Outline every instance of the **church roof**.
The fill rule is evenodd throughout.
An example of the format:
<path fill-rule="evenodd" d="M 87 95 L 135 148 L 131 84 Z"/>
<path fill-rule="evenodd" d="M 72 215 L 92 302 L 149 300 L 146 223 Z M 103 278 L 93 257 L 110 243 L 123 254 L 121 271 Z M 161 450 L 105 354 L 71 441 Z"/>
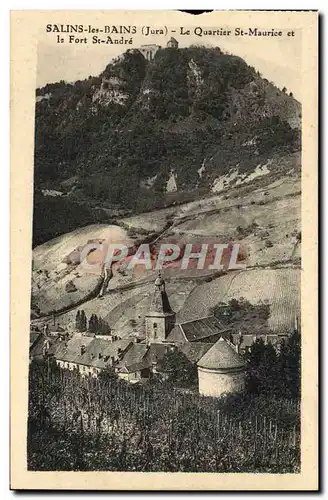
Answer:
<path fill-rule="evenodd" d="M 165 282 L 160 273 L 159 274 L 155 281 L 155 289 L 152 298 L 150 306 L 150 311 L 146 316 L 150 316 L 153 314 L 173 314 L 165 288 Z"/>
<path fill-rule="evenodd" d="M 221 337 L 206 353 L 198 362 L 197 365 L 200 367 L 210 369 L 228 369 L 241 368 L 245 366 L 245 363 L 242 357 L 236 353 L 236 351 Z"/>
<path fill-rule="evenodd" d="M 171 313 L 173 312 L 170 305 L 168 297 L 166 292 L 161 290 L 156 290 L 153 295 L 150 308 L 150 313 L 172 314 Z"/>
<path fill-rule="evenodd" d="M 214 316 L 209 316 L 207 317 L 201 318 L 177 324 L 175 328 L 174 327 L 175 332 L 172 331 L 167 340 L 178 340 L 174 337 L 179 329 L 183 335 L 183 340 L 188 342 L 203 341 L 201 340 L 219 333 L 223 334 L 226 332 L 230 331 L 230 328 L 225 328 L 219 320 Z"/>

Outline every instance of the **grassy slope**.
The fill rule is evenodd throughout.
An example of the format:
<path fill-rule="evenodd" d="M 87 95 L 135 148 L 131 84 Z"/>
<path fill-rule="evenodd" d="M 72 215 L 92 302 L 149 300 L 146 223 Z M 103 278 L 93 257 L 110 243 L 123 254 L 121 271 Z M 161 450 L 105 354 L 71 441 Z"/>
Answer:
<path fill-rule="evenodd" d="M 300 245 L 295 244 L 300 225 L 299 170 L 291 169 L 291 163 L 287 161 L 284 176 L 280 166 L 279 177 L 275 179 L 275 172 L 244 187 L 233 188 L 217 195 L 166 210 L 121 219 L 122 226 L 142 238 L 138 231 L 162 231 L 170 219 L 171 225 L 160 239 L 159 243 L 169 237 L 193 242 L 195 233 L 203 239 L 210 238 L 226 242 L 228 236 L 230 241 L 240 241 L 246 245 L 249 251 L 247 262 L 248 266 L 282 267 L 287 266 L 299 267 Z M 84 298 L 97 283 L 97 277 L 80 274 L 80 278 L 75 275 L 80 272 L 79 268 L 68 269 L 62 262 L 63 258 L 77 246 L 94 237 L 105 237 L 108 232 L 108 225 L 96 225 L 80 229 L 51 241 L 34 249 L 34 294 L 44 312 L 74 304 Z M 108 320 L 110 324 L 126 334 L 131 330 L 130 319 L 137 319 L 138 329 L 142 328 L 143 318 L 149 304 L 149 298 L 153 288 L 154 273 L 142 273 L 139 278 L 129 272 L 124 277 L 116 270 L 109 286 L 115 293 L 110 293 L 102 300 L 93 300 L 62 316 L 60 322 L 73 325 L 77 309 L 83 307 L 88 315 L 94 313 Z M 290 291 L 279 276 L 286 274 L 295 282 L 293 296 L 297 295 L 297 269 L 272 269 L 247 270 L 243 275 L 245 280 L 233 292 L 231 297 L 238 295 L 256 301 L 267 295 L 270 299 L 280 293 L 285 294 L 278 300 L 279 304 L 288 303 Z M 188 281 L 169 281 L 169 289 L 175 310 L 180 310 L 189 293 L 196 285 L 195 279 Z M 195 317 L 206 315 L 208 311 L 198 299 L 185 309 L 185 320 L 191 313 Z M 115 289 L 135 282 L 147 280 L 145 284 L 134 289 L 115 292 Z M 67 294 L 64 284 L 72 278 L 79 291 Z M 185 273 L 178 269 L 172 269 L 165 272 L 168 277 L 175 278 L 184 277 Z M 230 278 L 225 276 L 214 281 L 220 290 Z M 198 297 L 197 290 L 210 290 L 214 284 L 210 283 L 196 287 L 194 294 Z M 214 286 L 211 302 L 218 301 L 221 296 Z M 192 271 L 193 276 L 202 276 L 202 271 Z M 247 230 L 255 221 L 258 225 L 255 229 Z M 273 247 L 267 247 L 266 240 L 272 240 Z M 293 302 L 289 308 L 294 312 L 297 304 Z M 272 321 L 277 324 L 278 315 L 276 311 Z M 125 229 L 119 229 L 119 234 L 126 236 Z M 288 316 L 288 325 L 293 317 L 292 311 Z M 38 291 L 35 287 L 35 282 L 42 285 Z M 50 277 L 45 278 L 45 270 Z"/>

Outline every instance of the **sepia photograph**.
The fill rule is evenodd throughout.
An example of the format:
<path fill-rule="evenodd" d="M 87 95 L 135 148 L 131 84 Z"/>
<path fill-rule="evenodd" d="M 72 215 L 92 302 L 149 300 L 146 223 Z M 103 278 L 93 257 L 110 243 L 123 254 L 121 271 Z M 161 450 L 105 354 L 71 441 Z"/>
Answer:
<path fill-rule="evenodd" d="M 191 16 L 182 12 L 144 13 L 68 13 L 43 12 L 33 41 L 35 65 L 30 105 L 31 201 L 27 268 L 26 317 L 25 367 L 26 407 L 24 450 L 26 472 L 63 472 L 200 473 L 288 477 L 297 489 L 297 478 L 303 471 L 303 424 L 305 389 L 313 393 L 312 411 L 316 412 L 316 359 L 312 357 L 313 385 L 304 389 L 304 350 L 313 337 L 314 355 L 316 338 L 315 289 L 304 296 L 304 230 L 316 208 L 309 196 L 305 167 L 317 174 L 317 157 L 304 157 L 306 101 L 314 107 L 305 89 L 304 60 L 309 55 L 309 34 L 300 21 L 313 23 L 312 57 L 316 60 L 316 13 L 281 14 L 276 23 L 269 20 L 272 13 L 220 12 Z M 304 219 L 304 189 L 309 209 Z M 307 326 L 313 314 L 313 331 Z M 311 75 L 316 93 L 315 70 Z M 306 143 L 315 148 L 316 138 Z"/>

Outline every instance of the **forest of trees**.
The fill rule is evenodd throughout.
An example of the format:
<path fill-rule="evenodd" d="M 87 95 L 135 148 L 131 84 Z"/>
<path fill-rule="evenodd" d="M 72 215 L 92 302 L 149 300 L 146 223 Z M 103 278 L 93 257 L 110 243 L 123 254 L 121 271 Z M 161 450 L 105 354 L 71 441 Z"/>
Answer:
<path fill-rule="evenodd" d="M 138 51 L 127 51 L 120 60 L 110 63 L 100 75 L 70 84 L 63 82 L 52 84 L 36 91 L 40 101 L 36 104 L 35 142 L 35 176 L 34 239 L 37 244 L 77 226 L 98 221 L 105 214 L 88 209 L 88 203 L 98 203 L 108 207 L 118 206 L 133 212 L 140 212 L 163 206 L 170 201 L 166 196 L 166 185 L 171 169 L 175 171 L 179 192 L 190 192 L 197 187 L 208 193 L 215 177 L 226 174 L 235 164 L 243 172 L 253 171 L 258 164 L 264 164 L 275 154 L 297 151 L 300 146 L 300 132 L 290 127 L 280 107 L 266 101 L 266 95 L 262 88 L 264 84 L 253 68 L 240 58 L 223 53 L 219 48 L 190 47 L 181 50 L 159 50 L 150 65 Z M 40 189 L 46 187 L 62 189 L 62 182 L 76 176 L 74 194 L 50 201 L 40 194 Z M 120 82 L 118 90 L 126 96 L 123 105 L 109 99 L 102 101 L 102 80 L 113 78 Z M 206 174 L 199 178 L 198 171 L 205 158 L 211 158 L 206 165 Z M 142 182 L 156 176 L 153 187 L 149 190 L 141 186 Z M 45 218 L 57 227 L 52 232 Z M 250 142 L 256 136 L 256 145 Z M 195 79 L 195 70 L 200 76 Z"/>
<path fill-rule="evenodd" d="M 295 398 L 300 398 L 301 382 L 301 340 L 298 332 L 294 332 L 281 346 L 278 352 L 270 343 L 265 345 L 262 339 L 256 340 L 247 356 L 247 374 L 248 392 L 256 394 L 275 394 L 280 397 Z"/>
<path fill-rule="evenodd" d="M 92 314 L 88 320 L 85 314 L 85 310 L 78 310 L 76 316 L 75 323 L 75 327 L 77 331 L 82 332 L 89 331 L 87 332 L 104 335 L 110 335 L 111 329 L 108 323 L 100 317 L 99 318 L 96 314 Z"/>

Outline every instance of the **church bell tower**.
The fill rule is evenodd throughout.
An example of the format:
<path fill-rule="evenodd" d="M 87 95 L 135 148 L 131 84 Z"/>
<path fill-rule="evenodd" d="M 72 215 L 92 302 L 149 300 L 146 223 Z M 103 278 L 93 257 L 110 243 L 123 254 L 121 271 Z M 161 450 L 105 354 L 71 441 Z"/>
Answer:
<path fill-rule="evenodd" d="M 165 288 L 165 282 L 160 273 L 159 274 L 155 281 L 155 289 L 152 298 L 149 313 L 145 316 L 146 338 L 147 342 L 152 343 L 160 343 L 166 340 L 167 337 L 175 324 L 175 313 L 171 308 Z"/>

